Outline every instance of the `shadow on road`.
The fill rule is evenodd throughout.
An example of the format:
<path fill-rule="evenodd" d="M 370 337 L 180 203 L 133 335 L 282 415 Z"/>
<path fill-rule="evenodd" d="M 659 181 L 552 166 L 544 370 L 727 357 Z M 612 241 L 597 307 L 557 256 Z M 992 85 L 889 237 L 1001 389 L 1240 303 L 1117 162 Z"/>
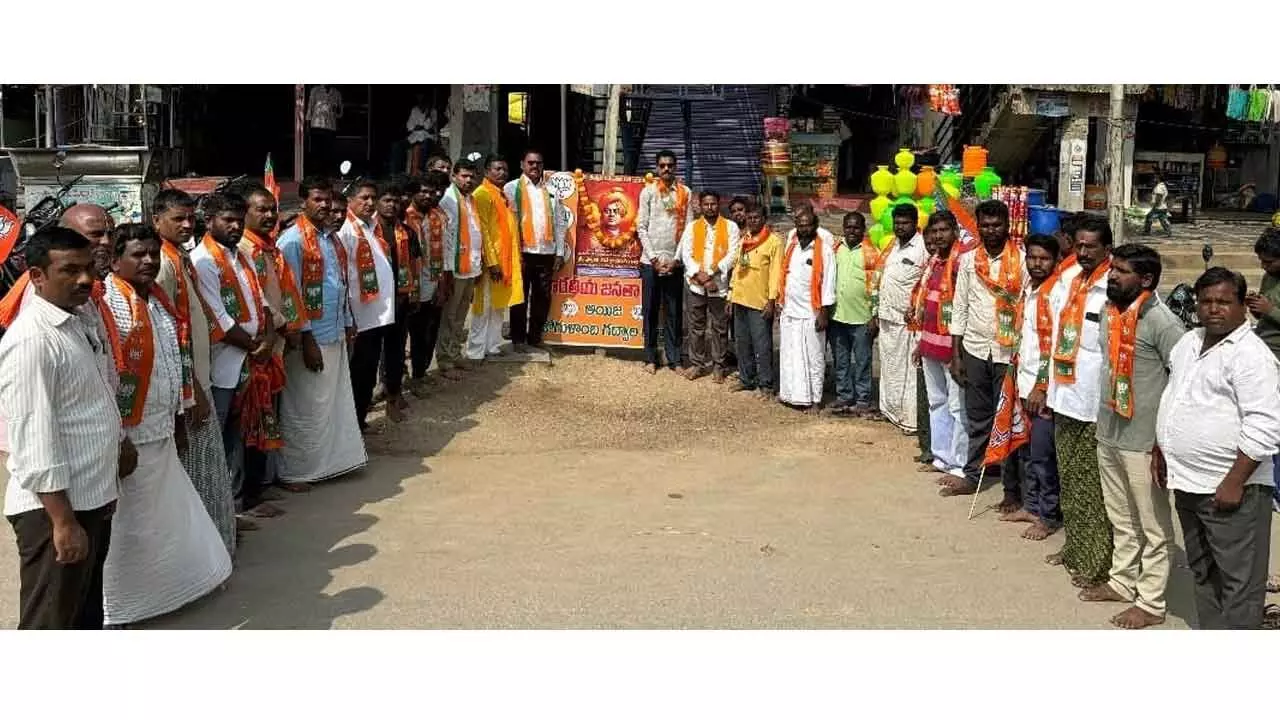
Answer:
<path fill-rule="evenodd" d="M 366 542 L 346 542 L 368 531 L 379 522 L 379 516 L 366 509 L 403 493 L 405 479 L 429 483 L 431 470 L 425 459 L 441 451 L 455 436 L 476 426 L 472 415 L 479 406 L 496 398 L 502 388 L 523 371 L 520 364 L 491 364 L 477 368 L 462 382 L 437 384 L 426 398 L 410 398 L 411 408 L 404 423 L 396 425 L 382 419 L 383 406 L 376 407 L 369 417 L 372 424 L 385 423 L 387 432 L 365 439 L 371 462 L 362 472 L 313 486 L 313 492 L 290 496 L 280 503 L 288 511 L 284 517 L 259 521 L 260 530 L 243 534 L 233 574 L 225 588 L 175 613 L 143 624 L 152 629 L 332 629 L 340 617 L 370 610 L 387 598 L 382 588 L 358 582 L 371 574 L 358 571 L 359 566 L 374 558 L 382 549 Z M 355 586 L 333 588 L 339 568 L 357 568 L 342 578 Z"/>

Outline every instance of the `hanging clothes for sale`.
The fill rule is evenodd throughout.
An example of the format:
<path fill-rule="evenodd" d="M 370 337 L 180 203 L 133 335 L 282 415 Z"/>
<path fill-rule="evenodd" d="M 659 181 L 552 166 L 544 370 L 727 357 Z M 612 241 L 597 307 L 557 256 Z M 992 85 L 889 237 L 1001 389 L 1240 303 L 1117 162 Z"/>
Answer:
<path fill-rule="evenodd" d="M 1245 120 L 1248 110 L 1250 96 L 1248 91 L 1238 87 L 1232 87 L 1229 92 L 1226 113 L 1227 117 L 1234 120 Z"/>

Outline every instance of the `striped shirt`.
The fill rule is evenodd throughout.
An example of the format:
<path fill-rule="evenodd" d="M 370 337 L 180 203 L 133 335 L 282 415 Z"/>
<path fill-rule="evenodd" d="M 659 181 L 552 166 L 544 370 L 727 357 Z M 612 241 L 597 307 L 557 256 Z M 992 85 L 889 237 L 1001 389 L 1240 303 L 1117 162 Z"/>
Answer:
<path fill-rule="evenodd" d="M 176 324 L 169 314 L 153 296 L 147 300 L 153 343 L 153 360 L 147 395 L 143 402 L 143 415 L 138 425 L 126 428 L 127 435 L 135 445 L 167 439 L 174 434 L 175 417 L 182 405 L 182 371 Z M 133 329 L 133 315 L 128 301 L 109 278 L 106 285 L 104 298 L 115 321 L 123 344 Z"/>
<path fill-rule="evenodd" d="M 10 476 L 6 492 L 4 512 L 7 516 L 44 508 L 37 493 L 65 492 L 74 510 L 83 511 L 101 507 L 117 499 L 117 468 L 120 438 L 120 417 L 113 388 L 114 368 L 107 341 L 97 321 L 78 312 L 72 315 L 35 295 L 27 302 L 22 313 L 0 341 L 0 407 L 8 421 L 9 434 L 14 440 L 7 466 Z"/>
<path fill-rule="evenodd" d="M 953 355 L 952 338 L 950 334 L 941 333 L 939 324 L 941 309 L 941 283 L 946 267 L 946 261 L 939 259 L 929 262 L 929 274 L 925 281 L 926 294 L 921 325 L 921 336 L 919 350 L 921 356 L 940 362 L 951 362 Z M 957 263 L 953 263 L 952 268 L 954 273 Z M 955 283 L 954 275 L 950 282 Z"/>

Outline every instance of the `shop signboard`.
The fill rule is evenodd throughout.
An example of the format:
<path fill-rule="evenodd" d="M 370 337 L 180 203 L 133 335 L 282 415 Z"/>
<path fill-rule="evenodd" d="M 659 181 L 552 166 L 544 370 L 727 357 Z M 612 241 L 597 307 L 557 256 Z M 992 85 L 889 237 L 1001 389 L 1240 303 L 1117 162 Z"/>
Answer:
<path fill-rule="evenodd" d="M 598 347 L 621 347 L 638 348 L 643 347 L 641 296 L 639 273 L 640 244 L 635 229 L 643 178 L 584 175 L 579 183 L 573 172 L 554 172 L 546 179 L 558 204 L 557 211 L 573 245 L 572 257 L 553 278 L 550 313 L 544 329 L 544 339 L 548 344 Z"/>
<path fill-rule="evenodd" d="M 141 182 L 119 181 L 91 181 L 85 180 L 70 188 L 64 198 L 64 203 L 95 204 L 107 209 L 117 223 L 131 222 L 136 223 L 143 222 L 142 187 Z M 23 186 L 23 207 L 32 208 L 44 197 L 58 194 L 61 186 L 57 184 L 32 183 Z"/>
<path fill-rule="evenodd" d="M 1070 106 L 1068 96 L 1064 93 L 1051 93 L 1039 92 L 1035 94 L 1034 115 L 1048 117 L 1067 117 L 1070 113 Z"/>

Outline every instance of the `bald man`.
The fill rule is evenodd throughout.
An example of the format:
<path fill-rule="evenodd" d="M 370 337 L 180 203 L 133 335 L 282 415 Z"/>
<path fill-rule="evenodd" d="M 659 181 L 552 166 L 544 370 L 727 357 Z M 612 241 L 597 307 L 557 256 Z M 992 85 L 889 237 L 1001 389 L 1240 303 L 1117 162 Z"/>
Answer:
<path fill-rule="evenodd" d="M 97 276 L 103 280 L 110 271 L 114 253 L 110 233 L 114 226 L 114 221 L 104 208 L 98 205 L 78 203 L 67 209 L 60 218 L 60 225 L 74 230 L 89 239 L 92 244 L 91 250 Z"/>

